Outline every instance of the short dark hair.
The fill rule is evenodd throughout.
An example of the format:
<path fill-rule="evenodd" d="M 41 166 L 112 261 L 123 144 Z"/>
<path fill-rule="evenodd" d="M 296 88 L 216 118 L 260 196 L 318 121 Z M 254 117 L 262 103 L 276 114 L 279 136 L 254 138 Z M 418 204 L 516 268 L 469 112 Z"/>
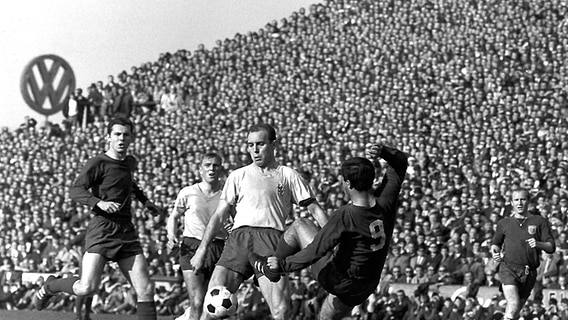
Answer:
<path fill-rule="evenodd" d="M 342 162 L 340 173 L 345 180 L 350 182 L 352 187 L 359 191 L 364 191 L 372 189 L 373 184 L 375 176 L 375 169 L 371 161 L 365 158 L 355 157 Z"/>
<path fill-rule="evenodd" d="M 274 142 L 276 139 L 276 131 L 271 125 L 264 123 L 259 123 L 254 125 L 253 125 L 249 128 L 248 133 L 257 132 L 263 131 L 267 133 L 270 142 Z"/>
<path fill-rule="evenodd" d="M 134 125 L 132 121 L 126 118 L 121 117 L 117 117 L 110 120 L 107 126 L 107 134 L 111 134 L 113 126 L 116 125 L 118 125 L 129 126 L 131 130 L 131 134 L 135 135 L 134 134 Z"/>

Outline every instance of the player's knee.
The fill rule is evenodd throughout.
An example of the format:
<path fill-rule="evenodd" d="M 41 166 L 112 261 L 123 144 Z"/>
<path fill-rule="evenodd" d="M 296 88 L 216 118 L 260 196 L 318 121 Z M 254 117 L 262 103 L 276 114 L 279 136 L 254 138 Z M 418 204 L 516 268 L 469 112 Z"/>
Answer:
<path fill-rule="evenodd" d="M 199 296 L 195 296 L 189 300 L 189 303 L 192 309 L 195 310 L 201 310 L 203 307 L 204 302 L 204 298 L 203 298 Z"/>
<path fill-rule="evenodd" d="M 317 228 L 317 227 L 314 222 L 310 219 L 306 217 L 302 217 L 302 218 L 297 219 L 293 222 L 297 224 L 297 228 L 305 229 L 307 228 L 312 229 Z"/>
<path fill-rule="evenodd" d="M 73 288 L 73 291 L 79 296 L 87 296 L 93 294 L 98 288 L 98 284 L 95 283 L 91 281 L 78 281 L 74 284 Z"/>
<path fill-rule="evenodd" d="M 290 309 L 289 309 L 287 304 L 283 303 L 280 304 L 274 307 L 274 310 L 271 310 L 272 315 L 275 320 L 282 320 L 289 319 L 289 315 Z"/>
<path fill-rule="evenodd" d="M 141 290 L 140 295 L 144 297 L 153 297 L 154 295 L 155 289 L 155 285 L 153 281 L 147 281 L 141 286 Z"/>
<path fill-rule="evenodd" d="M 507 301 L 507 304 L 506 313 L 512 316 L 518 314 L 520 308 L 520 304 L 518 300 L 512 299 L 511 301 Z"/>
<path fill-rule="evenodd" d="M 284 234 L 284 238 L 285 238 L 287 242 L 292 243 L 297 240 L 299 234 L 303 232 L 303 230 L 310 230 L 308 229 L 316 228 L 315 224 L 313 222 L 307 218 L 298 218 L 289 226 Z"/>

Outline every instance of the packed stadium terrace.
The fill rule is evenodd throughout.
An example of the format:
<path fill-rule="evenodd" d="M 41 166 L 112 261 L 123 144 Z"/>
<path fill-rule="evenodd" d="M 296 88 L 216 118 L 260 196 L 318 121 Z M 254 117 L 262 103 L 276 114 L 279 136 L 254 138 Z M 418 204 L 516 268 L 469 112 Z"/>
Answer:
<path fill-rule="evenodd" d="M 16 130 L 3 129 L 0 135 L 0 254 L 3 270 L 20 270 L 28 273 L 77 273 L 81 251 L 81 235 L 89 219 L 89 209 L 72 202 L 68 196 L 69 187 L 88 158 L 105 150 L 105 122 L 116 111 L 111 100 L 120 85 L 134 97 L 130 116 L 136 123 L 136 140 L 131 151 L 140 160 L 136 178 L 149 197 L 164 208 L 169 208 L 181 188 L 198 180 L 197 161 L 204 152 L 215 151 L 223 155 L 226 172 L 250 162 L 244 144 L 247 126 L 261 121 L 274 125 L 279 133 L 278 161 L 302 172 L 310 182 L 321 204 L 330 212 L 346 202 L 337 183 L 338 165 L 346 158 L 363 155 L 365 142 L 379 142 L 398 147 L 411 154 L 409 171 L 402 193 L 392 259 L 382 276 L 396 284 L 397 277 L 393 262 L 395 256 L 437 251 L 451 257 L 463 253 L 453 271 L 447 265 L 444 283 L 462 285 L 472 281 L 484 286 L 491 285 L 491 270 L 470 270 L 472 265 L 487 265 L 488 247 L 496 222 L 510 212 L 510 192 L 519 188 L 529 189 L 532 197 L 531 209 L 548 218 L 558 239 L 553 269 L 541 270 L 540 288 L 557 288 L 557 283 L 565 282 L 568 271 L 565 261 L 568 196 L 567 76 L 568 8 L 564 1 L 511 0 L 431 1 L 327 1 L 296 12 L 257 31 L 218 41 L 215 47 L 161 54 L 157 61 L 146 63 L 100 81 L 107 108 L 90 107 L 86 126 L 48 123 L 37 124 L 30 118 Z M 164 218 L 153 218 L 136 203 L 133 215 L 155 275 L 168 275 L 177 257 L 165 254 Z M 459 304 L 450 299 L 453 310 L 465 316 L 486 310 L 473 299 Z M 30 308 L 30 304 L 11 297 L 9 284 L 3 278 L 3 308 Z M 374 303 L 361 310 L 385 311 L 392 296 L 378 292 Z M 540 309 L 538 291 L 524 312 L 555 313 L 553 309 Z M 440 265 L 424 270 L 430 280 L 441 281 Z M 568 307 L 568 300 L 557 300 L 559 310 Z M 101 312 L 116 312 L 100 301 Z M 52 308 L 69 308 L 70 303 L 60 303 Z M 299 208 L 292 218 L 306 214 Z M 36 283 L 24 283 L 32 291 Z M 183 306 L 181 294 L 176 304 Z"/>

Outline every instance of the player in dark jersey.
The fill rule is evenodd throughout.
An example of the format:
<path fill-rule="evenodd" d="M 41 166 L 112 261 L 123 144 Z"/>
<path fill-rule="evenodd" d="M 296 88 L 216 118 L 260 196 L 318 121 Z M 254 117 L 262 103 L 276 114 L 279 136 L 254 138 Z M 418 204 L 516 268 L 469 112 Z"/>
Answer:
<path fill-rule="evenodd" d="M 312 272 L 320 284 L 329 294 L 323 304 L 320 313 L 320 319 L 340 319 L 348 314 L 354 306 L 361 304 L 377 288 L 386 259 L 394 227 L 399 195 L 408 164 L 406 154 L 396 149 L 375 144 L 367 147 L 367 158 L 382 157 L 389 165 L 378 189 L 374 191 L 373 186 L 375 175 L 375 168 L 370 160 L 357 157 L 342 162 L 340 175 L 344 190 L 349 194 L 351 202 L 333 213 L 328 222 L 320 231 L 307 219 L 298 219 L 286 231 L 274 257 L 265 258 L 254 254 L 250 255 L 251 263 L 271 280 L 277 280 L 281 274 L 296 271 L 312 265 Z M 287 257 L 286 251 L 291 252 L 300 248 L 303 250 Z"/>
<path fill-rule="evenodd" d="M 137 315 L 140 320 L 157 320 L 154 298 L 154 282 L 149 278 L 148 267 L 137 233 L 131 221 L 131 198 L 132 194 L 154 214 L 158 213 L 158 208 L 147 198 L 134 181 L 132 175 L 136 166 L 135 157 L 126 154 L 133 137 L 134 124 L 128 119 L 117 118 L 110 121 L 107 127 L 107 139 L 110 147 L 105 153 L 98 155 L 88 161 L 69 192 L 72 199 L 91 208 L 94 215 L 89 223 L 85 240 L 85 252 L 82 260 L 81 277 L 70 277 L 57 279 L 51 276 L 37 293 L 36 309 L 43 310 L 51 297 L 61 292 L 79 296 L 87 296 L 93 294 L 99 287 L 104 266 L 109 261 L 116 261 L 125 277 L 131 283 L 137 294 Z"/>
<path fill-rule="evenodd" d="M 527 190 L 520 189 L 512 192 L 512 215 L 498 222 L 496 231 L 491 248 L 493 257 L 496 262 L 500 262 L 499 267 L 499 275 L 502 286 L 503 293 L 507 302 L 504 319 L 515 319 L 529 296 L 536 282 L 537 270 L 540 263 L 541 249 L 550 254 L 555 252 L 556 247 L 550 225 L 544 217 L 528 212 L 529 195 Z M 504 254 L 500 254 L 502 249 Z"/>

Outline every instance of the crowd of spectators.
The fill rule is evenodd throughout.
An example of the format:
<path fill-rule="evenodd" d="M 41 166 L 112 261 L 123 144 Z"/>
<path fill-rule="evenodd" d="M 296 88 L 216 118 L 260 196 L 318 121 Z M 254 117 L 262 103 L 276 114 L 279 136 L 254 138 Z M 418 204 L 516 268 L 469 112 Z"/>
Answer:
<path fill-rule="evenodd" d="M 408 319 L 451 319 L 455 312 L 467 319 L 481 319 L 473 310 L 482 310 L 474 298 L 475 287 L 498 285 L 488 250 L 496 222 L 508 214 L 511 191 L 522 187 L 532 194 L 532 210 L 548 218 L 557 237 L 557 254 L 543 257 L 538 288 L 564 288 L 567 275 L 568 148 L 567 33 L 568 6 L 561 0 L 544 1 L 530 0 L 412 1 L 392 0 L 328 1 L 295 11 L 290 17 L 267 24 L 263 29 L 218 41 L 214 47 L 160 54 L 158 61 L 146 63 L 89 86 L 84 116 L 57 124 L 29 119 L 18 129 L 0 131 L 0 255 L 2 259 L 2 297 L 19 292 L 1 304 L 8 308 L 27 308 L 33 296 L 3 280 L 7 270 L 73 274 L 80 264 L 82 232 L 90 216 L 89 209 L 69 200 L 68 189 L 87 159 L 105 150 L 105 119 L 124 114 L 136 121 L 136 140 L 131 151 L 140 160 L 136 179 L 151 200 L 167 209 L 180 189 L 199 179 L 197 161 L 205 152 L 216 151 L 223 156 L 226 173 L 249 162 L 244 143 L 248 125 L 261 121 L 274 125 L 279 133 L 278 160 L 305 174 L 324 209 L 330 212 L 347 201 L 336 183 L 340 161 L 364 153 L 364 143 L 375 141 L 399 147 L 411 155 L 390 256 L 383 274 L 384 282 L 459 284 L 469 288 L 464 296 L 412 298 Z M 176 258 L 165 249 L 164 217 L 153 217 L 136 203 L 132 212 L 154 275 L 175 275 Z M 92 307 L 101 312 L 131 312 L 131 288 L 109 285 Z M 177 313 L 183 305 L 183 287 L 179 286 L 157 294 L 161 313 Z M 378 293 L 365 308 L 370 317 L 380 314 L 395 319 L 392 293 Z M 321 293 L 309 290 L 297 296 L 305 302 L 296 319 L 311 319 Z M 541 313 L 548 320 L 567 309 L 563 300 L 555 310 L 542 308 L 537 289 L 526 312 Z M 243 311 L 264 312 L 252 285 L 243 287 Z M 298 208 L 290 219 L 307 214 Z M 64 300 L 52 308 L 70 308 Z M 26 282 L 26 288 L 37 286 Z"/>

